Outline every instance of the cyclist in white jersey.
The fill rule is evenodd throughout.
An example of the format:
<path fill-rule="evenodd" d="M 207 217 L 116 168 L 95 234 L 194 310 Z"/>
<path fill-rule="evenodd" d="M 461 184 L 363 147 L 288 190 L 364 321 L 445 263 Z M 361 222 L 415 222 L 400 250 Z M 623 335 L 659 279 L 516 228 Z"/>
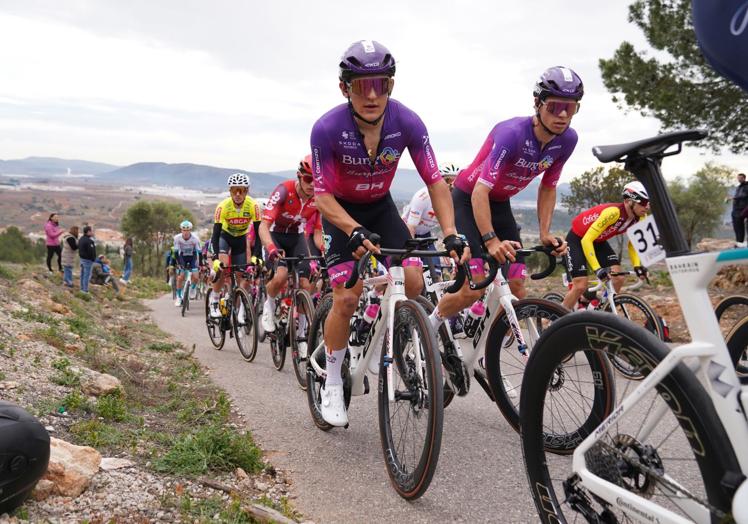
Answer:
<path fill-rule="evenodd" d="M 180 225 L 181 233 L 174 236 L 174 249 L 176 253 L 177 261 L 184 270 L 190 272 L 191 284 L 191 297 L 193 299 L 197 282 L 197 274 L 199 262 L 201 255 L 201 246 L 200 239 L 192 232 L 193 224 L 188 220 L 184 220 Z M 175 301 L 175 306 L 182 306 L 182 288 L 184 280 L 184 272 L 179 272 L 177 279 L 177 298 Z"/>

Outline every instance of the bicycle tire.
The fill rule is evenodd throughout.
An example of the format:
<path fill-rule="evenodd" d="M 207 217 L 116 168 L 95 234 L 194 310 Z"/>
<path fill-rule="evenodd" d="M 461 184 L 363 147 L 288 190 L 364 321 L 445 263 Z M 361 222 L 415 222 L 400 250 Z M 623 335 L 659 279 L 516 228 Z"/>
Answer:
<path fill-rule="evenodd" d="M 301 356 L 300 351 L 300 344 L 305 344 L 308 352 L 308 339 L 310 328 L 314 318 L 314 310 L 310 294 L 306 290 L 300 289 L 294 293 L 294 306 L 289 319 L 289 326 L 291 350 L 291 360 L 294 371 L 299 387 L 303 390 L 307 388 L 306 371 L 306 359 L 308 353 Z"/>
<path fill-rule="evenodd" d="M 652 307 L 645 301 L 637 296 L 626 293 L 615 294 L 615 304 L 620 316 L 629 320 L 636 324 L 643 324 L 641 327 L 652 333 L 659 339 L 664 341 L 665 337 L 664 331 L 662 325 L 658 316 Z M 635 369 L 632 369 L 629 363 L 615 355 L 610 357 L 610 361 L 616 371 L 629 380 L 641 380 L 644 378 L 643 374 Z M 604 311 L 610 313 L 610 302 L 606 303 Z M 633 313 L 632 308 L 638 309 L 639 314 Z"/>
<path fill-rule="evenodd" d="M 429 486 L 437 466 L 440 452 L 443 423 L 443 378 L 441 374 L 441 361 L 435 336 L 425 311 L 415 300 L 402 300 L 395 305 L 391 364 L 387 361 L 386 351 L 382 348 L 379 370 L 378 405 L 381 443 L 387 471 L 395 491 L 405 500 L 414 500 L 423 495 Z M 404 417 L 405 423 L 423 421 L 426 427 L 416 431 L 415 439 L 424 439 L 422 444 L 410 444 L 404 432 L 392 427 Z M 400 378 L 402 390 L 396 384 L 395 401 L 392 406 L 389 401 L 389 384 L 387 379 L 388 365 L 392 371 L 393 383 L 397 381 L 396 375 Z M 405 351 L 411 340 L 420 342 L 411 350 Z M 404 453 L 413 450 L 413 460 L 404 459 Z M 406 417 L 400 416 L 402 407 L 408 411 Z M 428 410 L 427 417 L 423 416 L 423 409 Z M 413 412 L 420 413 L 410 417 Z"/>
<path fill-rule="evenodd" d="M 221 350 L 225 342 L 225 332 L 222 328 L 223 318 L 212 318 L 210 314 L 210 297 L 214 292 L 212 288 L 206 293 L 205 300 L 205 309 L 206 323 L 209 337 L 213 346 L 217 350 Z"/>
<path fill-rule="evenodd" d="M 486 340 L 485 355 L 485 367 L 487 380 L 497 406 L 514 431 L 519 431 L 519 400 L 527 358 L 519 352 L 506 312 L 502 309 L 491 326 Z M 527 298 L 512 303 L 520 324 L 524 322 L 531 323 L 540 333 L 550 324 L 567 314 L 568 310 L 558 303 L 543 299 Z M 528 353 L 533 351 L 529 330 L 525 337 L 528 344 Z M 604 365 L 595 361 L 595 370 Z"/>
<path fill-rule="evenodd" d="M 182 300 L 181 313 L 182 317 L 185 317 L 186 313 L 189 309 L 189 299 L 190 301 L 189 294 L 190 292 L 189 281 L 190 280 L 186 279 L 186 283 L 182 292 Z"/>
<path fill-rule="evenodd" d="M 169 284 L 171 288 L 172 292 L 172 300 L 175 300 L 177 296 L 176 276 L 175 276 L 174 272 L 169 272 Z"/>
<path fill-rule="evenodd" d="M 703 480 L 704 497 L 719 511 L 729 514 L 732 494 L 724 485 L 725 473 L 740 471 L 733 449 L 710 400 L 697 379 L 684 364 L 680 364 L 638 405 L 645 410 L 629 410 L 622 419 L 587 431 L 579 435 L 580 441 L 594 431 L 601 434 L 624 431 L 603 442 L 615 452 L 604 455 L 602 445 L 590 449 L 584 457 L 590 471 L 625 488 L 634 489 L 672 510 L 676 505 L 664 498 L 661 479 L 676 474 L 674 482 L 691 491 Z M 553 415 L 553 406 L 546 406 L 547 387 L 561 361 L 571 353 L 576 360 L 578 352 L 606 354 L 613 349 L 626 353 L 629 360 L 636 360 L 643 374 L 647 375 L 670 352 L 666 344 L 644 329 L 620 318 L 599 311 L 585 311 L 565 316 L 552 324 L 541 336 L 527 364 L 527 374 L 534 379 L 526 383 L 521 393 L 521 437 L 524 461 L 532 496 L 541 522 L 550 523 L 567 522 L 567 518 L 585 519 L 571 508 L 578 501 L 593 514 L 588 521 L 621 522 L 611 513 L 620 511 L 618 506 L 606 505 L 577 482 L 578 476 L 571 474 L 571 458 L 548 456 L 545 441 L 546 415 Z M 645 471 L 632 461 L 632 450 L 645 449 L 649 446 L 647 458 L 639 458 L 651 466 L 659 458 L 662 471 L 652 469 Z M 642 428 L 651 414 L 658 417 L 649 437 L 655 445 L 640 443 Z M 676 452 L 689 454 L 698 472 L 682 472 L 688 466 L 687 459 L 674 456 Z M 652 408 L 658 400 L 667 403 L 669 411 L 662 412 Z M 638 431 L 634 419 L 643 415 L 642 425 Z M 635 383 L 624 381 L 628 387 Z M 668 442 L 672 438 L 681 442 Z"/>
<path fill-rule="evenodd" d="M 245 361 L 252 362 L 257 354 L 258 339 L 256 325 L 257 327 L 257 320 L 254 313 L 254 307 L 248 293 L 244 289 L 239 287 L 235 292 L 235 304 L 232 310 L 233 319 L 232 326 L 234 337 L 237 343 L 240 353 Z M 239 317 L 239 307 L 240 301 L 243 305 L 245 313 L 245 322 L 241 323 Z"/>
<path fill-rule="evenodd" d="M 564 298 L 566 298 L 561 293 L 555 292 L 548 292 L 542 296 L 542 300 L 547 300 L 558 303 L 562 303 Z"/>
<path fill-rule="evenodd" d="M 276 330 L 270 335 L 270 343 L 271 355 L 273 364 L 277 371 L 282 371 L 284 367 L 286 358 L 286 334 L 287 326 L 283 325 L 280 321 L 276 321 Z"/>
<path fill-rule="evenodd" d="M 744 306 L 748 307 L 748 296 L 740 295 L 733 295 L 723 298 L 715 307 L 715 314 L 718 321 L 720 321 L 729 308 L 737 306 Z"/>
<path fill-rule="evenodd" d="M 444 408 L 448 407 L 454 398 L 455 397 L 455 393 L 448 384 L 445 378 L 443 389 Z M 426 297 L 420 295 L 416 297 L 416 301 L 423 307 L 427 315 L 431 314 L 435 307 L 435 305 Z M 444 355 L 442 349 L 449 340 L 449 337 L 445 327 L 442 324 L 438 332 L 439 337 L 438 341 L 440 344 L 440 355 Z M 449 320 L 445 320 L 446 323 Z"/>
<path fill-rule="evenodd" d="M 325 421 L 321 413 L 321 388 L 324 383 L 324 377 L 317 374 L 308 360 L 306 373 L 307 381 L 306 389 L 308 405 L 313 422 L 321 431 L 328 431 L 334 427 Z M 328 293 L 319 299 L 312 324 L 309 333 L 309 350 L 311 355 L 318 346 L 323 343 L 324 325 L 332 306 L 332 293 Z M 346 408 L 349 406 L 351 397 L 351 382 L 348 364 L 348 356 L 346 356 L 341 371 L 344 383 L 344 396 Z M 317 363 L 323 370 L 326 366 L 326 357 L 324 347 L 322 352 L 318 355 Z"/>
<path fill-rule="evenodd" d="M 733 327 L 726 337 L 726 344 L 730 353 L 731 358 L 736 369 L 741 376 L 748 374 L 748 317 L 745 317 Z"/>

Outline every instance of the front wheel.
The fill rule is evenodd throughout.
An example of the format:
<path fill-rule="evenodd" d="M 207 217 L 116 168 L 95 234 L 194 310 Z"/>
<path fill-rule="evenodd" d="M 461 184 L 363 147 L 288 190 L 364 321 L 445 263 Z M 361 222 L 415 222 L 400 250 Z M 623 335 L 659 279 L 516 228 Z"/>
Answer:
<path fill-rule="evenodd" d="M 309 344 L 308 336 L 314 317 L 314 310 L 310 294 L 305 290 L 297 290 L 294 296 L 294 308 L 292 312 L 292 318 L 289 318 L 289 325 L 292 363 L 295 375 L 300 388 L 304 391 L 307 387 L 306 368 L 306 361 L 308 356 Z"/>
<path fill-rule="evenodd" d="M 181 315 L 184 317 L 189 309 L 190 293 L 190 288 L 188 280 L 188 284 L 184 286 L 182 297 Z"/>
<path fill-rule="evenodd" d="M 446 319 L 441 325 L 438 331 L 438 335 L 437 342 L 439 346 L 439 351 L 441 358 L 444 359 L 445 349 L 451 342 L 445 324 L 450 320 Z M 445 370 L 442 359 L 442 375 L 445 377 L 443 392 L 444 407 L 447 408 L 455 397 L 455 393 L 446 379 Z M 436 306 L 424 296 L 420 295 L 416 297 L 417 302 L 423 307 L 427 315 L 430 315 Z"/>
<path fill-rule="evenodd" d="M 233 322 L 233 332 L 240 352 L 245 361 L 249 362 L 253 361 L 257 353 L 258 339 L 256 325 L 257 327 L 257 320 L 254 313 L 254 308 L 248 293 L 242 288 L 237 288 L 235 295 L 235 304 L 232 313 L 234 315 Z"/>
<path fill-rule="evenodd" d="M 540 335 L 553 322 L 567 314 L 568 310 L 558 303 L 546 300 L 530 298 L 516 301 L 513 306 L 518 322 L 517 326 L 527 347 L 521 347 L 509 317 L 503 309 L 490 328 L 485 347 L 485 370 L 490 389 L 498 407 L 511 427 L 519 431 L 519 401 L 527 361 Z M 600 369 L 605 364 L 595 361 L 588 364 L 594 369 Z M 560 367 L 559 374 L 564 371 Z"/>
<path fill-rule="evenodd" d="M 731 358 L 739 375 L 744 376 L 748 375 L 748 316 L 737 323 L 728 334 L 726 338 L 726 344 L 730 353 Z"/>
<path fill-rule="evenodd" d="M 270 345 L 272 361 L 277 371 L 281 371 L 284 367 L 286 358 L 287 324 L 276 316 L 276 330 L 271 334 L 267 334 L 270 338 Z M 279 299 L 274 302 L 276 304 L 283 299 Z"/>
<path fill-rule="evenodd" d="M 211 289 L 209 289 L 205 297 L 205 310 L 206 322 L 208 334 L 212 344 L 216 350 L 221 350 L 225 341 L 225 332 L 222 328 L 224 317 L 215 318 L 211 317 L 210 310 L 210 305 L 211 297 L 215 292 Z"/>
<path fill-rule="evenodd" d="M 443 421 L 443 380 L 437 342 L 425 311 L 416 301 L 404 300 L 396 304 L 393 333 L 392 358 L 383 350 L 380 362 L 378 396 L 380 434 L 386 467 L 393 487 L 401 497 L 411 500 L 422 496 L 428 488 L 437 466 L 440 451 Z M 394 400 L 390 401 L 390 386 Z"/>
<path fill-rule="evenodd" d="M 697 379 L 685 364 L 680 364 L 652 390 L 639 399 L 633 407 L 605 426 L 594 425 L 576 433 L 575 438 L 580 443 L 594 431 L 596 442 L 583 456 L 584 465 L 589 473 L 677 514 L 685 521 L 708 522 L 730 522 L 731 502 L 734 491 L 723 483 L 729 472 L 741 471 L 733 449 L 710 399 Z M 559 367 L 568 365 L 563 362 L 579 362 L 589 360 L 588 353 L 600 354 L 602 358 L 614 351 L 621 357 L 634 364 L 646 377 L 669 352 L 668 347 L 653 335 L 620 318 L 599 312 L 585 311 L 565 316 L 552 324 L 540 338 L 527 362 L 527 375 L 533 379 L 526 382 L 521 393 L 521 436 L 525 465 L 531 491 L 541 522 L 552 523 L 577 521 L 592 522 L 630 522 L 648 514 L 643 508 L 626 502 L 621 504 L 609 493 L 609 503 L 601 499 L 602 492 L 594 494 L 575 472 L 571 457 L 561 457 L 548 454 L 549 431 L 566 421 L 577 428 L 581 396 L 564 401 L 554 397 Z M 618 384 L 624 386 L 623 398 L 638 385 L 634 381 L 620 380 Z M 599 382 L 594 374 L 587 374 L 590 384 Z"/>

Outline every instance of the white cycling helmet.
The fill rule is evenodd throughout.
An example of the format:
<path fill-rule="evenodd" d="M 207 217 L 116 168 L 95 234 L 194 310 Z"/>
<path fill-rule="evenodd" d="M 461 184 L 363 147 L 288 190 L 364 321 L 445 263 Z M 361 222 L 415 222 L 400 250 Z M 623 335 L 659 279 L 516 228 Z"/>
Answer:
<path fill-rule="evenodd" d="M 180 225 L 180 229 L 192 230 L 193 226 L 193 224 L 188 220 L 184 220 Z"/>
<path fill-rule="evenodd" d="M 643 200 L 649 200 L 648 194 L 645 188 L 641 182 L 637 181 L 633 181 L 626 184 L 624 187 L 622 195 L 624 199 L 631 199 L 636 202 L 640 202 Z"/>
<path fill-rule="evenodd" d="M 243 187 L 250 188 L 250 180 L 247 174 L 241 173 L 235 173 L 230 175 L 228 179 L 227 185 L 230 187 Z"/>
<path fill-rule="evenodd" d="M 255 201 L 259 208 L 260 212 L 260 213 L 264 212 L 266 206 L 269 200 L 268 198 L 256 198 Z"/>
<path fill-rule="evenodd" d="M 443 177 L 455 177 L 460 173 L 460 168 L 452 163 L 449 162 L 441 164 L 440 168 L 440 172 Z"/>

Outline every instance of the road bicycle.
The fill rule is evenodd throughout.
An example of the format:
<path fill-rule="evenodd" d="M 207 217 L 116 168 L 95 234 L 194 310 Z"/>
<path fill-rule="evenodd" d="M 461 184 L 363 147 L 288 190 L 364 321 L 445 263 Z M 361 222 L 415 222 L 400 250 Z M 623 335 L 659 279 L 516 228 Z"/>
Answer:
<path fill-rule="evenodd" d="M 266 333 L 270 343 L 272 359 L 275 367 L 279 372 L 283 369 L 286 357 L 287 348 L 291 347 L 291 358 L 295 375 L 299 385 L 303 390 L 307 387 L 306 368 L 308 337 L 308 331 L 314 316 L 314 308 L 311 296 L 308 291 L 300 287 L 299 263 L 322 260 L 322 256 L 308 256 L 306 257 L 284 257 L 279 260 L 286 261 L 288 272 L 287 284 L 281 293 L 275 298 L 275 311 L 276 327 L 275 331 Z M 268 277 L 268 281 L 272 280 L 278 261 Z"/>
<path fill-rule="evenodd" d="M 383 284 L 387 285 L 381 300 L 381 306 L 369 329 L 369 335 L 361 350 L 350 348 L 343 363 L 344 396 L 347 407 L 352 396 L 364 395 L 370 391 L 368 374 L 371 360 L 377 363 L 378 381 L 375 389 L 378 399 L 380 437 L 387 471 L 394 489 L 402 498 L 410 500 L 420 497 L 427 490 L 437 466 L 440 451 L 443 420 L 443 381 L 437 343 L 426 313 L 420 303 L 406 298 L 402 262 L 406 257 L 433 256 L 434 252 L 425 250 L 422 242 L 410 239 L 404 249 L 381 248 L 381 254 L 392 256 L 390 266 L 384 275 L 364 277 L 372 253 L 368 252 L 363 256 L 345 286 L 351 289 L 361 277 L 365 293 Z M 321 412 L 321 388 L 325 379 L 326 352 L 324 344 L 324 325 L 332 305 L 332 294 L 327 294 L 319 302 L 309 334 L 309 346 L 311 353 L 307 362 L 307 397 L 311 415 L 316 426 L 326 432 L 333 427 L 323 419 Z M 379 242 L 379 235 L 371 235 L 373 244 Z"/>
<path fill-rule="evenodd" d="M 179 265 L 175 272 L 178 276 L 180 272 L 183 273 L 183 277 L 184 281 L 182 289 L 181 316 L 184 317 L 189 309 L 190 302 L 191 298 L 191 276 L 192 270 Z M 198 299 L 197 295 L 195 298 Z"/>
<path fill-rule="evenodd" d="M 683 142 L 705 138 L 706 131 L 692 130 L 669 133 L 627 144 L 595 147 L 592 152 L 603 162 L 619 161 L 646 186 L 660 238 L 652 238 L 666 251 L 666 262 L 693 341 L 671 349 L 647 330 L 621 318 L 595 311 L 578 312 L 561 318 L 542 333 L 527 364 L 526 373 L 534 378 L 522 387 L 520 420 L 523 454 L 531 491 L 541 522 L 554 523 L 576 520 L 590 522 L 748 522 L 748 423 L 745 416 L 748 403 L 748 380 L 740 382 L 707 293 L 707 287 L 721 265 L 748 262 L 748 248 L 721 252 L 691 253 L 682 233 L 660 169 L 661 159 L 680 152 Z M 621 404 L 593 430 L 579 433 L 574 439 L 578 444 L 571 459 L 546 453 L 544 445 L 548 430 L 569 421 L 575 425 L 574 405 L 559 405 L 549 388 L 558 367 L 565 361 L 573 362 L 590 351 L 620 357 L 645 377 L 639 382 L 621 379 L 617 383 L 624 386 Z"/>
<path fill-rule="evenodd" d="M 258 323 L 253 303 L 247 291 L 238 285 L 237 273 L 243 275 L 245 271 L 252 264 L 232 265 L 226 267 L 221 264 L 221 270 L 216 274 L 215 279 L 221 278 L 223 271 L 229 271 L 228 283 L 224 283 L 219 295 L 219 308 L 221 315 L 218 319 L 211 316 L 210 308 L 211 298 L 214 292 L 211 287 L 206 294 L 205 303 L 206 326 L 210 340 L 216 350 L 221 350 L 224 345 L 227 331 L 236 340 L 239 350 L 244 360 L 251 362 L 256 357 L 258 341 L 257 327 Z"/>

